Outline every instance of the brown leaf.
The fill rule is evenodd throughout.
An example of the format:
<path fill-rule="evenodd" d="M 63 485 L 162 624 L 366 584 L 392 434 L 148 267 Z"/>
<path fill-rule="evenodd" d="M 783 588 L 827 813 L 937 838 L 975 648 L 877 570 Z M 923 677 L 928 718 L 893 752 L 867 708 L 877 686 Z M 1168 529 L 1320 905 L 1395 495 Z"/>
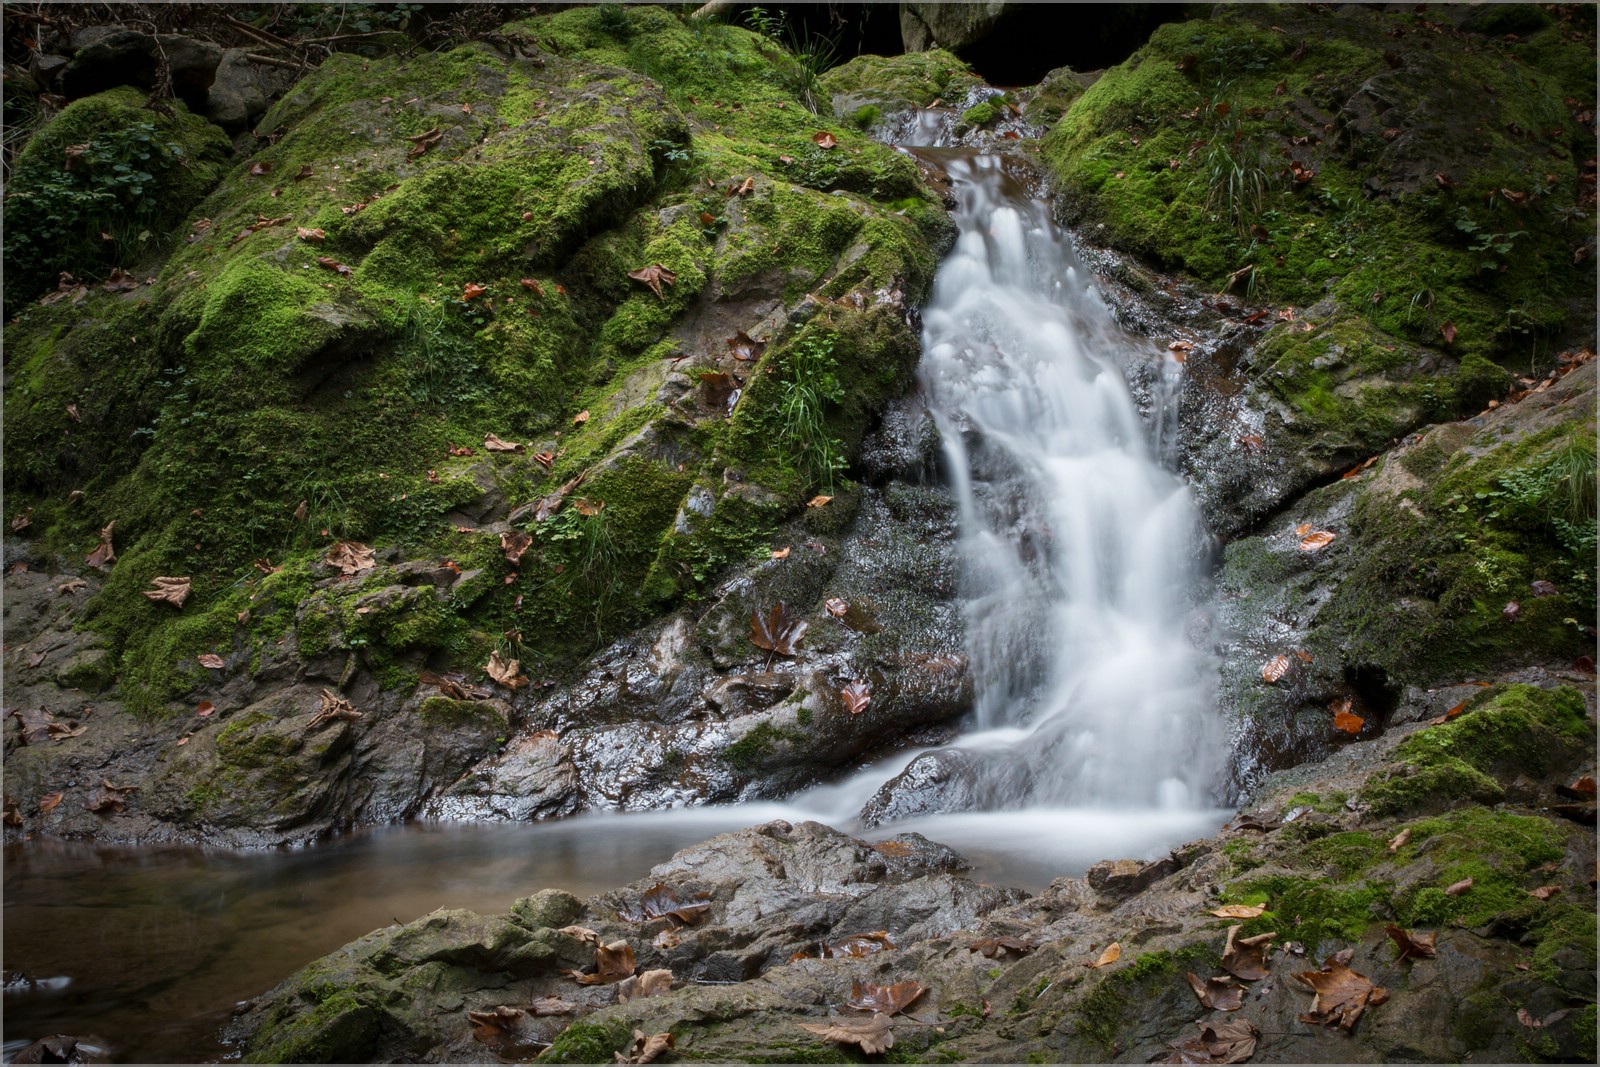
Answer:
<path fill-rule="evenodd" d="M 987 958 L 1000 959 L 1009 954 L 1019 957 L 1025 955 L 1036 947 L 1031 942 L 1011 936 L 991 937 L 972 942 L 968 947 L 969 952 L 979 952 Z"/>
<path fill-rule="evenodd" d="M 443 135 L 443 130 L 437 126 L 424 133 L 408 138 L 414 143 L 414 147 L 408 152 L 408 158 L 418 158 L 439 142 Z"/>
<path fill-rule="evenodd" d="M 1320 972 L 1301 972 L 1295 976 L 1314 990 L 1315 996 L 1309 1012 L 1299 1015 L 1300 1021 L 1317 1024 L 1336 1025 L 1347 1032 L 1351 1031 L 1367 1007 L 1381 1004 L 1387 1000 L 1388 994 L 1384 988 L 1375 986 L 1367 977 L 1351 970 L 1335 958 L 1329 960 Z"/>
<path fill-rule="evenodd" d="M 1244 987 L 1230 977 L 1225 976 L 1208 979 L 1203 981 L 1191 972 L 1187 976 L 1188 981 L 1201 1003 L 1207 1008 L 1223 1011 L 1234 1011 L 1242 1007 Z"/>
<path fill-rule="evenodd" d="M 1453 344 L 1457 334 L 1457 328 L 1451 321 L 1447 321 L 1440 326 L 1440 331 L 1446 344 Z"/>
<path fill-rule="evenodd" d="M 326 236 L 325 231 L 320 228 L 297 227 L 297 235 L 299 239 L 312 242 L 321 242 L 325 240 Z"/>
<path fill-rule="evenodd" d="M 1421 933 L 1413 933 L 1393 924 L 1388 924 L 1385 928 L 1388 935 L 1396 944 L 1398 951 L 1397 959 L 1431 959 L 1435 957 L 1437 932 Z"/>
<path fill-rule="evenodd" d="M 1336 539 L 1335 533 L 1323 530 L 1315 530 L 1303 537 L 1299 545 L 1300 550 L 1306 552 L 1315 551 L 1324 547 Z"/>
<path fill-rule="evenodd" d="M 1258 917 L 1266 911 L 1265 905 L 1226 905 L 1219 908 L 1211 910 L 1207 913 L 1221 918 L 1242 919 L 1249 919 Z"/>
<path fill-rule="evenodd" d="M 1537 1029 L 1542 1028 L 1544 1024 L 1542 1020 L 1533 1016 L 1524 1007 L 1519 1007 L 1517 1011 L 1517 1017 L 1519 1022 L 1525 1027 L 1531 1029 Z"/>
<path fill-rule="evenodd" d="M 198 717 L 210 717 L 215 711 L 215 706 L 213 702 L 209 701 L 200 701 L 196 708 L 196 713 Z"/>
<path fill-rule="evenodd" d="M 41 814 L 47 814 L 60 804 L 64 798 L 63 792 L 54 792 L 41 796 L 38 802 L 38 809 Z"/>
<path fill-rule="evenodd" d="M 580 412 L 573 417 L 572 422 L 573 426 L 579 426 L 589 421 L 590 417 L 590 413 L 587 409 Z"/>
<path fill-rule="evenodd" d="M 461 300 L 466 301 L 476 299 L 484 295 L 488 290 L 486 286 L 476 283 L 465 283 Z"/>
<path fill-rule="evenodd" d="M 6 825 L 14 827 L 20 827 L 24 825 L 24 818 L 17 803 L 10 794 L 5 794 L 3 804 L 3 815 L 0 819 Z"/>
<path fill-rule="evenodd" d="M 742 196 L 748 196 L 753 190 L 755 185 L 754 176 L 746 178 L 744 182 L 738 188 L 735 195 Z"/>
<path fill-rule="evenodd" d="M 861 681 L 852 681 L 839 691 L 844 707 L 853 715 L 860 714 L 867 708 L 871 700 L 871 692 L 867 684 Z"/>
<path fill-rule="evenodd" d="M 521 530 L 510 530 L 502 533 L 500 539 L 503 554 L 507 561 L 514 565 L 519 564 L 524 554 L 534 541 L 531 535 Z"/>
<path fill-rule="evenodd" d="M 99 534 L 100 543 L 86 558 L 86 564 L 102 569 L 107 569 L 116 561 L 117 557 L 112 545 L 112 532 L 115 525 L 115 520 L 105 526 Z"/>
<path fill-rule="evenodd" d="M 526 449 L 524 445 L 503 440 L 493 433 L 485 433 L 483 445 L 486 451 L 493 452 L 521 453 Z"/>
<path fill-rule="evenodd" d="M 881 1012 L 886 1016 L 891 1016 L 904 1010 L 926 993 L 929 988 L 914 981 L 904 981 L 885 986 L 870 982 L 864 982 L 859 979 L 852 979 L 852 992 L 846 1006 L 859 1010 Z"/>
<path fill-rule="evenodd" d="M 323 268 L 348 277 L 351 273 L 351 268 L 346 265 L 339 262 L 332 257 L 322 256 L 316 258 L 315 262 Z"/>
<path fill-rule="evenodd" d="M 153 601 L 169 603 L 176 607 L 181 608 L 191 592 L 191 579 L 187 576 L 179 577 L 160 576 L 150 579 L 154 588 L 144 591 L 145 596 Z"/>
<path fill-rule="evenodd" d="M 1272 942 L 1277 936 L 1275 932 L 1262 933 L 1248 938 L 1238 938 L 1237 934 L 1242 928 L 1241 924 L 1229 928 L 1224 952 L 1221 961 L 1223 968 L 1236 978 L 1248 981 L 1255 981 L 1268 976 L 1267 953 Z"/>
<path fill-rule="evenodd" d="M 519 673 L 520 659 L 503 660 L 499 651 L 491 651 L 488 661 L 483 669 L 495 682 L 515 690 L 528 682 L 527 677 Z"/>
<path fill-rule="evenodd" d="M 659 299 L 664 299 L 661 286 L 665 284 L 669 286 L 675 284 L 676 274 L 660 264 L 656 263 L 628 273 L 628 277 L 644 284 L 654 292 Z"/>
<path fill-rule="evenodd" d="M 305 728 L 307 732 L 315 730 L 326 723 L 338 720 L 352 721 L 362 717 L 362 713 L 355 709 L 351 703 L 329 689 L 322 689 L 319 710 L 307 724 Z"/>
<path fill-rule="evenodd" d="M 140 786 L 116 786 L 103 778 L 100 790 L 92 796 L 86 806 L 89 811 L 96 813 L 115 814 L 124 811 L 127 795 L 138 790 Z"/>
<path fill-rule="evenodd" d="M 1262 667 L 1261 671 L 1263 679 L 1269 683 L 1275 683 L 1284 677 L 1292 665 L 1292 660 L 1290 656 L 1285 654 L 1281 654 L 1275 657 Z"/>
<path fill-rule="evenodd" d="M 617 986 L 617 998 L 619 1002 L 662 995 L 671 991 L 673 980 L 673 975 L 671 969 L 654 969 L 625 979 Z"/>
<path fill-rule="evenodd" d="M 249 175 L 254 176 L 260 176 L 268 174 L 272 171 L 272 164 L 268 162 L 262 162 L 258 161 L 252 163 L 248 171 Z"/>
<path fill-rule="evenodd" d="M 808 626 L 806 622 L 791 615 L 785 603 L 780 601 L 764 617 L 759 609 L 753 609 L 750 621 L 751 642 L 761 649 L 791 658 L 798 654 L 798 646 Z"/>
<path fill-rule="evenodd" d="M 541 1016 L 567 1014 L 573 1014 L 577 1009 L 577 1005 L 573 1003 L 552 995 L 545 995 L 534 999 L 530 1004 L 527 1011 L 534 1016 Z"/>
<path fill-rule="evenodd" d="M 1253 1055 L 1260 1030 L 1249 1021 L 1240 1019 L 1218 1024 L 1197 1022 L 1200 1033 L 1181 1042 L 1168 1043 L 1173 1053 L 1154 1062 L 1164 1064 L 1239 1064 L 1247 1062 Z"/>
<path fill-rule="evenodd" d="M 59 725 L 47 709 L 13 709 L 5 713 L 5 718 L 17 718 L 22 742 L 25 745 L 36 745 L 50 739 L 52 727 Z"/>
<path fill-rule="evenodd" d="M 1448 896 L 1461 896 L 1473 887 L 1473 879 L 1469 877 L 1453 884 L 1447 887 L 1443 892 Z"/>
<path fill-rule="evenodd" d="M 1334 713 L 1333 725 L 1337 730 L 1353 735 L 1359 735 L 1364 726 L 1364 719 L 1352 712 L 1352 700 L 1348 698 L 1342 698 L 1333 702 L 1329 709 Z"/>
<path fill-rule="evenodd" d="M 595 942 L 595 972 L 590 974 L 569 970 L 563 972 L 582 985 L 611 984 L 633 975 L 637 969 L 633 951 L 626 941 L 620 940 L 605 944 Z"/>
<path fill-rule="evenodd" d="M 643 923 L 665 916 L 685 925 L 696 925 L 712 904 L 703 901 L 685 902 L 675 890 L 662 883 L 658 883 L 640 895 L 637 903 L 626 905 L 618 911 L 619 917 L 628 922 Z"/>
<path fill-rule="evenodd" d="M 770 550 L 770 558 L 774 560 L 783 560 L 788 558 L 792 550 L 792 546 L 786 546 L 782 549 L 778 549 Z"/>
<path fill-rule="evenodd" d="M 880 1013 L 864 1019 L 839 1019 L 817 1024 L 803 1023 L 797 1024 L 803 1029 L 830 1041 L 859 1046 L 864 1054 L 871 1055 L 884 1052 L 893 1046 L 892 1019 L 888 1016 Z"/>
<path fill-rule="evenodd" d="M 844 618 L 848 612 L 850 606 L 848 602 L 841 598 L 833 597 L 835 598 L 828 598 L 825 602 L 825 607 L 829 615 L 835 618 Z"/>
<path fill-rule="evenodd" d="M 375 567 L 375 551 L 364 543 L 342 540 L 334 543 L 324 561 L 346 575 L 353 575 Z"/>
<path fill-rule="evenodd" d="M 499 1006 L 489 1011 L 467 1011 L 468 1017 L 473 1026 L 473 1038 L 488 1046 L 499 1060 L 506 1062 L 524 1062 L 535 1057 L 550 1045 L 540 1030 L 530 1024 L 530 1012 L 507 1006 Z"/>
<path fill-rule="evenodd" d="M 1407 827 L 1401 831 L 1388 841 L 1387 849 L 1390 853 L 1395 852 L 1409 842 L 1412 834 L 1411 828 Z"/>
<path fill-rule="evenodd" d="M 725 414 L 730 412 L 739 392 L 739 383 L 730 373 L 716 371 L 704 371 L 699 374 L 699 378 L 707 405 L 714 410 Z"/>
<path fill-rule="evenodd" d="M 112 292 L 122 292 L 131 291 L 138 288 L 140 284 L 137 278 L 125 270 L 119 268 L 113 270 L 108 278 L 101 286 L 103 291 Z"/>
<path fill-rule="evenodd" d="M 834 498 L 830 495 L 817 495 L 807 502 L 807 507 L 818 508 L 825 506 Z"/>
<path fill-rule="evenodd" d="M 823 131 L 819 131 L 813 135 L 812 141 L 824 149 L 833 149 L 837 144 L 837 138 L 831 132 Z"/>
<path fill-rule="evenodd" d="M 581 516 L 592 517 L 599 514 L 605 507 L 605 502 L 584 497 L 573 500 L 573 506 Z"/>
<path fill-rule="evenodd" d="M 699 221 L 703 227 L 712 227 L 717 219 L 709 212 L 702 212 L 699 216 Z"/>
<path fill-rule="evenodd" d="M 753 361 L 759 359 L 768 343 L 751 339 L 746 332 L 741 330 L 733 337 L 728 339 L 726 343 L 731 353 L 737 361 Z"/>
<path fill-rule="evenodd" d="M 1515 622 L 1519 619 L 1522 612 L 1520 605 L 1517 601 L 1513 600 L 1507 602 L 1501 613 L 1503 617 L 1510 622 Z"/>
<path fill-rule="evenodd" d="M 648 1036 L 636 1029 L 633 1033 L 633 1041 L 626 1056 L 620 1052 L 614 1053 L 614 1061 L 619 1064 L 645 1064 L 653 1062 L 660 1056 L 674 1047 L 675 1039 L 669 1031 Z"/>
<path fill-rule="evenodd" d="M 1092 962 L 1084 965 L 1090 968 L 1097 968 L 1106 966 L 1117 961 L 1120 957 L 1121 952 L 1120 943 L 1113 942 Z"/>
<path fill-rule="evenodd" d="M 225 662 L 221 656 L 213 653 L 206 653 L 198 656 L 196 661 L 202 666 L 211 669 L 220 669 L 225 666 Z"/>
<path fill-rule="evenodd" d="M 1593 800 L 1596 795 L 1596 782 L 1592 776 L 1586 775 L 1580 777 L 1570 785 L 1557 784 L 1555 791 L 1560 795 L 1567 798 L 1577 800 Z"/>
<path fill-rule="evenodd" d="M 297 181 L 307 179 L 314 176 L 314 170 L 310 164 L 304 164 L 293 178 Z"/>

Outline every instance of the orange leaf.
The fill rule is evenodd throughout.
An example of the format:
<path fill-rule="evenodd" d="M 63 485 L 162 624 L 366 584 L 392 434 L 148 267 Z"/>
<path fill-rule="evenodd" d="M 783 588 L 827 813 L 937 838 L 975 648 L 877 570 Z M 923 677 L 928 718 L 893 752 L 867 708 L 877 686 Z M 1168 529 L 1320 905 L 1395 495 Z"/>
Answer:
<path fill-rule="evenodd" d="M 1321 549 L 1335 540 L 1336 535 L 1332 532 L 1321 530 L 1316 530 L 1303 537 L 1299 546 L 1301 551 L 1309 552 Z"/>
<path fill-rule="evenodd" d="M 45 814 L 49 812 L 59 805 L 64 798 L 64 794 L 60 792 L 54 792 L 43 796 L 39 799 L 38 807 L 41 814 Z"/>
<path fill-rule="evenodd" d="M 464 287 L 462 297 L 463 300 L 470 300 L 478 298 L 487 292 L 487 287 L 483 285 L 475 283 L 467 283 Z"/>
<path fill-rule="evenodd" d="M 775 560 L 780 560 L 787 559 L 790 554 L 792 546 L 786 546 L 781 549 L 775 549 L 770 551 L 770 557 Z"/>
<path fill-rule="evenodd" d="M 1364 718 L 1347 710 L 1335 710 L 1333 724 L 1336 729 L 1352 735 L 1359 735 L 1364 727 Z"/>
<path fill-rule="evenodd" d="M 813 142 L 817 144 L 824 149 L 833 149 L 837 144 L 837 139 L 832 133 L 825 131 L 818 131 L 812 138 Z"/>
<path fill-rule="evenodd" d="M 1096 960 L 1085 965 L 1091 968 L 1099 968 L 1115 962 L 1120 958 L 1120 943 L 1112 942 L 1100 955 Z"/>
<path fill-rule="evenodd" d="M 1296 536 L 1303 537 L 1311 532 L 1312 528 L 1311 523 L 1300 523 L 1295 528 L 1294 532 Z"/>
<path fill-rule="evenodd" d="M 1409 827 L 1402 830 L 1387 842 L 1387 850 L 1393 853 L 1410 841 L 1412 832 Z"/>
<path fill-rule="evenodd" d="M 541 285 L 536 279 L 530 278 L 521 278 L 518 283 L 523 287 L 529 290 L 538 296 L 543 296 L 543 291 Z"/>
<path fill-rule="evenodd" d="M 1393 924 L 1389 924 L 1385 927 L 1388 935 L 1395 942 L 1399 952 L 1398 958 L 1428 959 L 1435 958 L 1437 932 L 1422 934 L 1413 933 Z"/>
<path fill-rule="evenodd" d="M 1546 885 L 1537 888 L 1530 891 L 1530 895 L 1540 900 L 1547 900 L 1552 896 L 1560 892 L 1562 887 L 1558 885 Z"/>
<path fill-rule="evenodd" d="M 196 712 L 197 716 L 202 717 L 210 717 L 215 711 L 215 706 L 213 702 L 209 701 L 202 701 L 197 705 Z"/>
<path fill-rule="evenodd" d="M 819 508 L 828 504 L 834 498 L 830 495 L 818 495 L 811 499 L 807 504 L 808 507 Z"/>
<path fill-rule="evenodd" d="M 572 423 L 575 426 L 581 425 L 589 421 L 590 416 L 590 412 L 586 409 L 574 416 Z"/>
<path fill-rule="evenodd" d="M 825 602 L 825 607 L 830 616 L 837 618 L 842 618 L 849 612 L 849 605 L 847 601 L 841 598 L 833 597 L 835 598 L 828 598 Z"/>
<path fill-rule="evenodd" d="M 846 709 L 853 715 L 861 714 L 867 707 L 871 700 L 871 692 L 866 683 L 859 681 L 853 681 L 840 690 L 840 695 Z"/>
<path fill-rule="evenodd" d="M 1261 668 L 1262 678 L 1269 683 L 1275 683 L 1285 676 L 1292 664 L 1290 656 L 1281 654 L 1275 657 Z"/>

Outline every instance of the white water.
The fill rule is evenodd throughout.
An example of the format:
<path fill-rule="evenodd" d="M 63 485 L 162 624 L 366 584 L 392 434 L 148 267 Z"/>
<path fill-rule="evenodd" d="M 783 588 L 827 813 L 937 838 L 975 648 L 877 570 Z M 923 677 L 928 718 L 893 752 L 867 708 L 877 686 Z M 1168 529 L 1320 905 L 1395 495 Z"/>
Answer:
<path fill-rule="evenodd" d="M 1156 357 L 1157 345 L 1120 332 L 1044 205 L 1027 194 L 998 158 L 939 152 L 959 199 L 957 244 L 938 271 L 924 319 L 922 384 L 943 437 L 946 465 L 959 506 L 978 732 L 957 741 L 963 765 L 978 767 L 960 805 L 991 812 L 1055 810 L 1057 825 L 1116 827 L 1144 852 L 1153 840 L 1171 844 L 1206 825 L 1221 766 L 1221 733 L 1214 702 L 1215 664 L 1188 638 L 1205 533 L 1187 489 L 1161 462 L 1149 439 L 1173 420 L 1159 405 L 1147 427 L 1130 393 L 1123 367 Z M 834 808 L 860 796 L 867 779 L 885 780 L 882 771 L 797 799 L 798 805 Z M 956 844 L 959 820 L 925 829 Z M 996 819 L 973 837 L 982 840 L 1005 824 Z M 1170 382 L 1180 368 L 1166 361 L 1163 372 Z M 1110 846 L 1107 855 L 1138 854 Z"/>

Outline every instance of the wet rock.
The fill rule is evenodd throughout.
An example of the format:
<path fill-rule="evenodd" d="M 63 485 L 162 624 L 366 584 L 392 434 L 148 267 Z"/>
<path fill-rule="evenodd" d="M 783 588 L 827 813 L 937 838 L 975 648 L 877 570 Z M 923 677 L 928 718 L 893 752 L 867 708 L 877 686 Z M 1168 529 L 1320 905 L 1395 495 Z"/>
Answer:
<path fill-rule="evenodd" d="M 1179 870 L 1181 865 L 1174 856 L 1151 862 L 1127 860 L 1102 861 L 1090 867 L 1084 877 L 1100 898 L 1113 901 L 1121 901 L 1143 890 L 1155 882 Z"/>
<path fill-rule="evenodd" d="M 215 72 L 199 110 L 211 121 L 234 133 L 240 132 L 265 113 L 273 100 L 284 92 L 295 81 L 295 72 L 275 65 L 268 65 L 252 60 L 248 49 L 232 48 L 223 51 L 215 65 Z"/>
<path fill-rule="evenodd" d="M 176 34 L 152 35 L 136 30 L 108 26 L 87 28 L 74 38 L 78 52 L 59 74 L 62 92 L 73 100 L 122 85 L 135 85 L 147 89 L 154 86 L 160 63 L 164 60 L 176 95 L 198 110 L 223 57 L 223 49 L 214 43 Z"/>

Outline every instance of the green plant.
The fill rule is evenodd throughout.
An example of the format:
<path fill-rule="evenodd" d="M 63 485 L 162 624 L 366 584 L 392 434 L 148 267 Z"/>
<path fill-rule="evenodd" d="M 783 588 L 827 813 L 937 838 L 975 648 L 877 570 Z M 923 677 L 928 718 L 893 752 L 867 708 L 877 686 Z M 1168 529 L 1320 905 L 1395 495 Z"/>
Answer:
<path fill-rule="evenodd" d="M 596 509 L 572 504 L 539 526 L 541 540 L 552 548 L 563 561 L 555 580 L 556 586 L 574 598 L 593 605 L 592 619 L 597 635 L 603 632 L 607 611 L 617 590 L 616 576 L 621 562 L 621 554 L 611 520 L 603 505 Z"/>
<path fill-rule="evenodd" d="M 414 402 L 448 411 L 451 407 L 475 402 L 483 395 L 482 372 L 472 342 L 450 329 L 449 316 L 443 306 L 431 300 L 421 299 L 409 310 L 398 351 L 408 370 L 405 391 Z"/>
<path fill-rule="evenodd" d="M 1528 231 L 1522 230 L 1499 232 L 1488 232 L 1462 207 L 1455 223 L 1455 228 L 1474 239 L 1468 250 L 1485 257 L 1480 262 L 1480 270 L 1497 271 L 1505 266 L 1514 249 L 1517 240 L 1528 236 Z"/>
<path fill-rule="evenodd" d="M 797 453 L 799 467 L 813 485 L 822 493 L 832 493 L 836 475 L 846 466 L 843 445 L 829 433 L 826 421 L 827 405 L 839 403 L 845 393 L 837 374 L 837 361 L 833 354 L 834 336 L 826 333 L 810 333 L 795 344 L 788 354 L 790 377 L 783 384 L 781 397 L 777 408 L 783 442 Z"/>
<path fill-rule="evenodd" d="M 1230 223 L 1241 236 L 1249 233 L 1251 222 L 1262 212 L 1271 184 L 1268 168 L 1270 160 L 1259 132 L 1249 130 L 1233 112 L 1232 104 L 1221 98 L 1227 86 L 1219 86 L 1212 100 L 1205 103 L 1202 108 L 1212 132 L 1204 156 L 1203 173 L 1207 182 L 1206 211 L 1225 213 Z"/>

